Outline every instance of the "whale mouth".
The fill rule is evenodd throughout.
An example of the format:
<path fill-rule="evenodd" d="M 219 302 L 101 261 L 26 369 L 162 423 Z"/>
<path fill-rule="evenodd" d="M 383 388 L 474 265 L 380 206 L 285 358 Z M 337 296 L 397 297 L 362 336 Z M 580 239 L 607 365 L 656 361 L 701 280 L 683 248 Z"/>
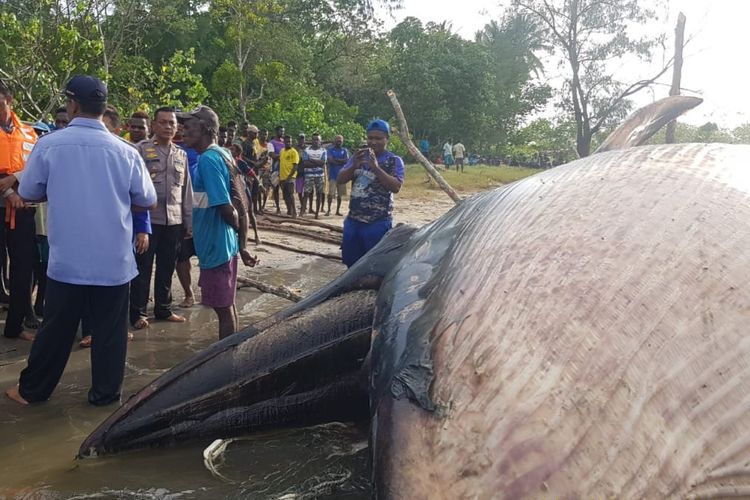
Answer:
<path fill-rule="evenodd" d="M 90 458 L 144 448 L 167 446 L 190 440 L 234 437 L 258 430 L 288 426 L 303 426 L 335 421 L 355 421 L 368 419 L 369 413 L 366 371 L 362 367 L 369 351 L 376 291 L 360 290 L 345 293 L 275 323 L 259 332 L 243 331 L 213 345 L 195 357 L 178 365 L 139 391 L 89 435 L 80 447 L 78 458 Z"/>
<path fill-rule="evenodd" d="M 235 437 L 259 430 L 282 427 L 306 426 L 336 421 L 363 421 L 369 418 L 369 356 L 376 299 L 384 278 L 398 263 L 408 249 L 410 240 L 417 227 L 398 224 L 371 251 L 340 276 L 301 301 L 214 344 L 172 368 L 132 396 L 84 440 L 78 454 L 79 458 L 93 457 L 152 447 L 161 447 L 197 439 L 209 440 Z"/>

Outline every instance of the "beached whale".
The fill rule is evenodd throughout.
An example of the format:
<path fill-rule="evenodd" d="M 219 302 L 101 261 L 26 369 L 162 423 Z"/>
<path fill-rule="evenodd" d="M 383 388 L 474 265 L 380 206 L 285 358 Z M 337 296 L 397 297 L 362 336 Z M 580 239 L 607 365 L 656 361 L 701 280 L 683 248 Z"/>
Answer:
<path fill-rule="evenodd" d="M 750 336 L 750 249 L 750 146 L 691 144 L 620 148 L 638 143 L 689 103 L 686 97 L 657 103 L 619 129 L 602 152 L 466 200 L 432 224 L 418 229 L 398 225 L 382 242 L 342 276 L 295 305 L 216 344 L 170 370 L 131 398 L 84 441 L 80 456 L 100 455 L 199 438 L 229 437 L 271 426 L 309 424 L 370 416 L 374 491 L 381 498 L 697 497 L 750 496 Z"/>

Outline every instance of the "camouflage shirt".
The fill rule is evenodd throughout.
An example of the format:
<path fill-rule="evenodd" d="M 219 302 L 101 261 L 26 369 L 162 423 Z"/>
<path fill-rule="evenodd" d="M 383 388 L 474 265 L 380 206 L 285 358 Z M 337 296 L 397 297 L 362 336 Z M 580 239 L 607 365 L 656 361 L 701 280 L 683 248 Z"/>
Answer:
<path fill-rule="evenodd" d="M 378 181 L 375 175 L 369 168 L 368 164 L 366 163 L 355 171 L 350 200 L 348 217 L 360 222 L 369 223 L 392 218 L 393 204 L 393 194 Z M 400 157 L 389 151 L 385 151 L 377 157 L 378 165 L 388 174 L 394 177 L 403 183 L 404 177 L 404 163 Z M 353 157 L 344 166 L 342 170 L 351 168 L 353 163 Z"/>

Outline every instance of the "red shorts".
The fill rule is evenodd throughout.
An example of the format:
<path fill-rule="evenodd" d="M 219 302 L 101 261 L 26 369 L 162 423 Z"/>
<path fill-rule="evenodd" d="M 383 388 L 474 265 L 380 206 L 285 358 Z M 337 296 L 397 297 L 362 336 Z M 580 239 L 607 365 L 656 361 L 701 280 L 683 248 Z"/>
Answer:
<path fill-rule="evenodd" d="M 238 257 L 235 255 L 226 263 L 214 268 L 206 269 L 200 269 L 200 273 L 198 285 L 201 287 L 201 304 L 214 308 L 223 308 L 233 306 L 235 301 L 237 283 Z"/>

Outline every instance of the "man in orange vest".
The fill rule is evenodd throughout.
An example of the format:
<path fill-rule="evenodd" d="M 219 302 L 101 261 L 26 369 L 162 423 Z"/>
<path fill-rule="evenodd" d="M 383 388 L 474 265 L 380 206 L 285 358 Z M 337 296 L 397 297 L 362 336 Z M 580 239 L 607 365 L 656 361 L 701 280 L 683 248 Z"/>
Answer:
<path fill-rule="evenodd" d="M 4 331 L 6 337 L 33 341 L 34 334 L 23 329 L 23 321 L 31 300 L 31 291 L 32 275 L 36 257 L 35 224 L 35 208 L 26 204 L 17 193 L 18 182 L 28 157 L 36 142 L 36 134 L 31 127 L 22 123 L 12 109 L 13 92 L 4 81 L 0 81 L 0 195 L 3 199 L 0 205 L 0 245 L 6 245 L 10 261 L 9 308 Z"/>

